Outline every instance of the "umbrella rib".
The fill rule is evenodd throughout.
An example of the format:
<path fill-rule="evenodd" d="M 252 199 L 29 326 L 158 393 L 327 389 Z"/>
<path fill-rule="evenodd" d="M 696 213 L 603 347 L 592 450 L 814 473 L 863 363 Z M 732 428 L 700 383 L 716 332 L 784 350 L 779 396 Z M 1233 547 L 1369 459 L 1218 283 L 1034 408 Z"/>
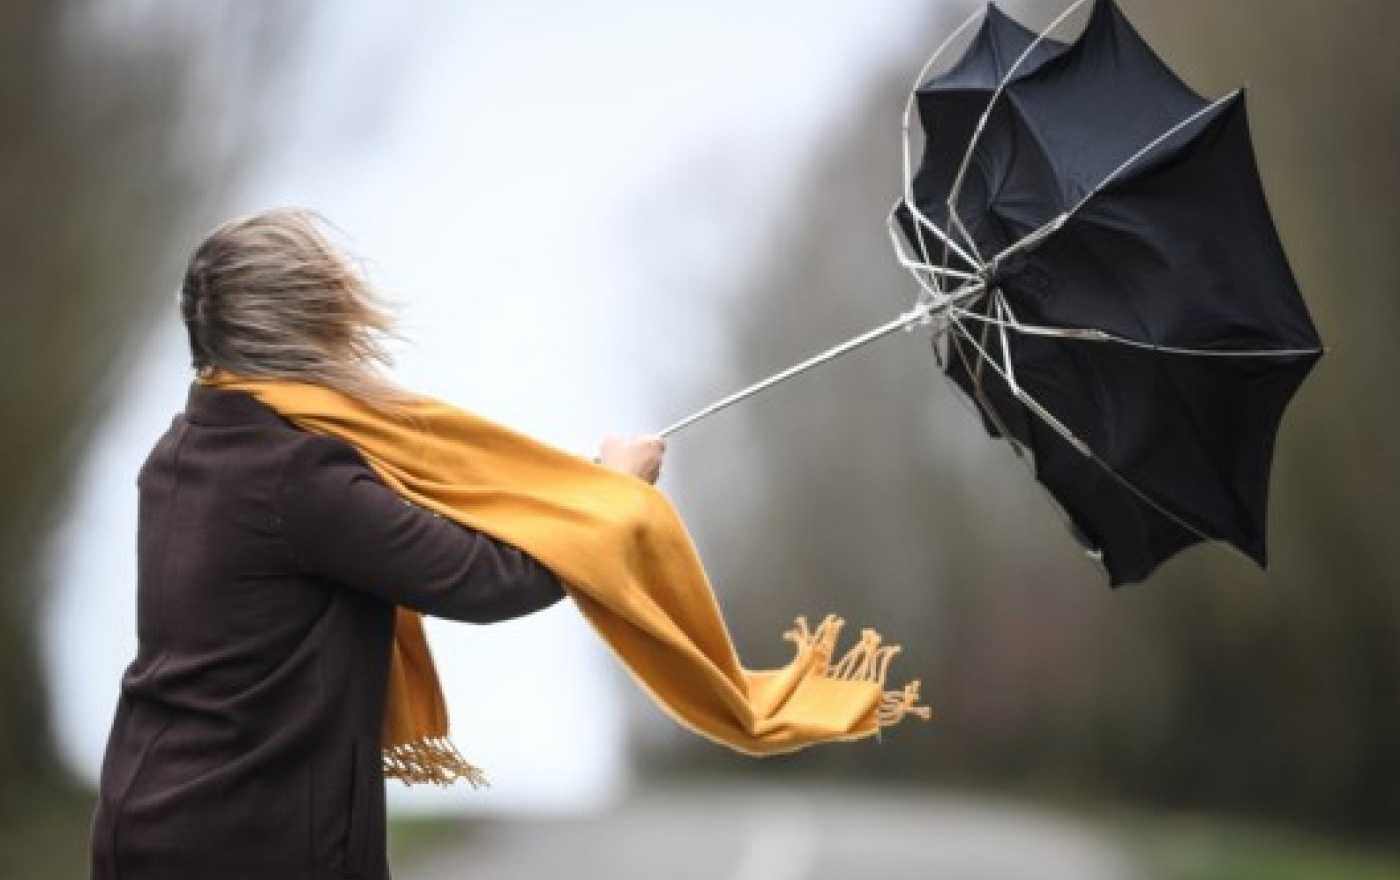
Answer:
<path fill-rule="evenodd" d="M 1217 535 L 1224 535 L 1225 531 L 1217 524 L 1209 524 L 1198 526 L 1188 523 L 1178 515 L 1173 513 L 1160 503 L 1154 500 L 1142 489 L 1095 454 L 1093 457 L 1099 466 L 1112 475 L 1114 480 L 1132 491 L 1134 495 L 1192 534 L 1203 540 L 1218 540 L 1223 538 L 1212 538 L 1205 529 L 1212 528 L 1216 530 Z M 1205 455 L 1205 460 L 1211 467 L 1216 469 L 1222 485 L 1226 482 L 1223 474 L 1219 474 L 1220 466 L 1209 454 L 1204 452 L 1204 446 L 1198 442 L 1197 446 Z M 1008 301 L 1001 293 L 1001 304 L 1013 327 L 1019 322 Z M 1152 344 L 1135 343 L 1130 339 L 1123 339 L 1126 344 L 1137 349 L 1148 350 L 1152 349 Z M 1192 419 L 1193 433 L 1199 440 L 1200 431 Z M 1231 495 L 1230 502 L 1237 507 L 1237 500 Z M 984 320 L 993 320 L 980 315 L 974 317 Z"/>
<path fill-rule="evenodd" d="M 1009 376 L 988 352 L 969 335 L 969 340 L 989 366 L 1005 381 L 1016 399 L 1033 412 L 1063 439 L 1083 455 L 1092 457 L 1093 453 L 1086 443 L 1063 424 L 1030 394 L 1019 388 L 1013 377 Z M 964 310 L 956 309 L 950 316 L 950 321 L 957 325 L 966 332 L 956 313 Z"/>
<path fill-rule="evenodd" d="M 1199 119 L 1239 96 L 1243 89 L 1236 89 L 1194 112 L 1141 148 L 1108 174 L 1091 190 L 1082 197 L 1068 213 L 1072 217 L 1094 196 L 1111 183 L 1122 173 L 1162 143 Z"/>
<path fill-rule="evenodd" d="M 1188 418 L 1198 442 L 1197 444 L 1207 462 L 1219 472 L 1221 466 L 1206 451 L 1206 444 L 1201 441 L 1201 433 L 1192 413 L 1189 408 L 1183 406 L 1183 410 L 1188 414 Z M 1008 317 L 1010 325 L 1014 326 L 1017 321 L 1015 314 L 1005 297 L 1003 292 L 998 289 L 995 294 L 1000 312 Z M 1003 339 L 1003 346 L 1007 345 L 1006 338 L 1007 327 L 1003 326 L 999 329 Z M 1224 473 L 1218 473 L 1220 485 L 1227 485 Z M 1010 367 L 1009 352 L 1006 356 Z M 1160 364 L 1154 361 L 1154 365 L 1160 368 Z M 1237 501 L 1232 496 L 1231 501 Z M 1172 388 L 1176 391 L 1174 383 Z"/>
<path fill-rule="evenodd" d="M 1013 391 L 1018 399 L 1048 427 L 1068 442 L 1074 448 L 1097 465 L 1115 481 L 1128 490 L 1150 507 L 1200 539 L 1206 541 L 1218 540 L 1165 507 L 1126 478 L 1094 452 L 1087 444 L 1067 428 L 1030 394 L 1013 386 Z M 970 343 L 975 347 L 983 360 L 1011 386 L 1011 382 L 995 361 L 968 333 L 959 316 L 971 314 L 965 310 L 955 307 L 949 316 L 950 322 L 961 330 Z"/>
<path fill-rule="evenodd" d="M 960 234 L 969 248 L 977 259 L 976 265 L 982 266 L 986 263 L 971 234 L 964 223 L 959 212 L 951 204 L 948 209 L 950 225 Z M 944 264 L 946 265 L 947 257 L 945 249 Z"/>
<path fill-rule="evenodd" d="M 908 94 L 902 118 L 902 131 L 904 194 L 906 203 L 913 204 L 912 179 L 912 153 L 910 145 L 910 135 L 912 112 L 919 87 L 940 57 L 971 24 L 984 14 L 980 8 L 972 13 L 939 45 L 920 70 Z M 925 131 L 925 140 L 931 139 L 931 133 Z"/>
<path fill-rule="evenodd" d="M 949 248 L 969 265 L 979 267 L 983 265 L 981 261 L 973 258 L 945 232 L 931 220 L 912 202 L 906 201 L 905 205 L 914 219 L 916 232 L 922 228 L 927 229 L 935 234 L 945 246 L 942 264 L 946 267 L 947 261 L 947 252 Z"/>
<path fill-rule="evenodd" d="M 1000 319 L 966 310 L 958 310 L 967 318 L 983 323 L 1003 326 L 1007 329 L 1025 335 L 1095 342 L 1108 342 L 1160 353 L 1190 356 L 1215 357 L 1293 357 L 1323 353 L 1323 348 L 1238 350 L 1214 350 L 1162 345 L 1135 340 L 1095 328 L 1053 327 L 1021 323 L 1008 308 L 1009 319 Z"/>
<path fill-rule="evenodd" d="M 1025 454 L 1025 446 L 1006 427 L 989 398 L 981 393 L 980 377 L 975 386 L 978 401 L 985 408 L 981 411 L 988 416 L 1032 479 L 1032 484 L 1041 489 L 1039 496 L 1048 502 L 1048 508 L 1064 522 L 1066 528 L 1074 533 L 1082 533 L 1082 529 L 1046 485 L 1037 478 L 1033 460 Z M 950 318 L 950 331 L 948 337 L 956 347 L 958 357 L 971 376 L 972 368 L 967 355 L 958 341 L 960 336 L 967 336 L 966 327 L 954 326 L 955 320 Z M 1102 565 L 1102 549 L 1085 548 L 1086 554 Z M 979 412 L 960 395 L 954 395 L 956 399 L 975 415 Z M 950 377 L 945 373 L 944 380 L 957 387 Z M 962 309 L 958 309 L 964 316 L 972 313 Z M 987 328 L 983 325 L 984 335 Z M 981 359 L 979 359 L 979 375 Z"/>
<path fill-rule="evenodd" d="M 987 122 L 997 102 L 1022 64 L 1042 42 L 1087 0 L 1076 0 L 1030 42 L 1003 76 L 988 102 L 971 137 L 948 197 L 947 204 L 950 212 L 954 210 L 972 157 L 979 143 Z"/>
<path fill-rule="evenodd" d="M 920 293 L 916 300 L 918 304 L 934 301 L 942 295 L 939 277 L 932 274 L 934 268 L 926 263 L 918 263 L 906 254 L 895 227 L 895 215 L 893 209 L 887 218 L 887 232 L 897 260 L 914 278 L 920 288 Z M 929 269 L 931 279 L 926 279 L 920 269 Z"/>
<path fill-rule="evenodd" d="M 1047 486 L 1036 478 L 1034 462 L 1024 453 L 1025 446 L 1012 434 L 1008 431 L 989 399 L 978 397 L 985 408 L 982 412 L 988 416 L 1007 442 L 1013 453 L 1026 469 L 1032 480 L 1032 484 L 1040 489 L 1039 496 L 1048 502 L 1048 508 L 1064 522 L 1066 528 L 1072 532 L 1082 534 L 1083 530 Z M 970 374 L 972 369 L 958 339 L 960 335 L 966 335 L 966 329 L 958 333 L 958 328 L 950 326 L 949 338 L 957 348 L 957 355 Z M 1102 565 L 1102 550 L 1098 548 L 1086 548 L 1085 553 Z M 979 411 L 961 395 L 955 395 L 955 399 L 976 416 Z M 946 373 L 943 379 L 958 388 Z"/>
<path fill-rule="evenodd" d="M 907 254 L 895 226 L 895 213 L 893 209 L 887 217 L 887 232 L 899 264 L 911 273 L 919 284 L 924 295 L 922 299 L 924 303 L 933 302 L 945 296 L 940 286 L 939 276 L 970 282 L 978 279 L 977 275 L 916 260 Z M 924 279 L 922 272 L 935 276 L 931 279 Z M 927 253 L 924 247 L 926 260 Z"/>
<path fill-rule="evenodd" d="M 1071 219 L 1094 197 L 1126 170 L 1166 140 L 1204 116 L 1239 95 L 1241 90 L 1237 89 L 1189 115 L 1142 147 L 1107 175 L 1072 207 L 1058 215 L 1014 244 L 1008 246 L 992 259 L 991 264 L 995 266 L 1011 256 L 1027 251 L 1039 245 L 1042 241 L 1060 230 Z"/>
<path fill-rule="evenodd" d="M 966 333 L 965 328 L 950 326 L 949 338 L 951 347 L 966 371 L 973 386 L 973 398 L 982 408 L 981 412 L 989 419 L 997 430 L 1007 441 L 1018 459 L 1024 459 L 1022 444 L 1008 428 L 997 409 L 986 394 L 982 384 L 980 364 L 975 372 L 959 338 Z M 977 409 L 968 403 L 968 408 L 976 415 Z M 950 377 L 944 372 L 944 379 L 952 383 Z M 954 397 L 962 402 L 961 395 Z"/>
<path fill-rule="evenodd" d="M 973 11 L 937 48 L 920 70 L 908 94 L 902 118 L 902 161 L 904 202 L 914 220 L 914 229 L 919 251 L 926 265 L 930 264 L 929 251 L 922 227 L 924 220 L 933 225 L 917 208 L 913 192 L 912 154 L 910 142 L 910 128 L 912 112 L 919 86 L 942 55 L 965 30 L 984 13 L 979 9 Z M 944 241 L 942 267 L 947 268 L 947 257 L 950 243 L 940 230 L 936 230 Z M 974 262 L 959 250 L 959 255 L 971 265 L 980 266 L 980 262 Z M 932 132 L 925 130 L 925 141 L 931 140 Z M 935 277 L 933 284 L 936 289 L 940 284 Z M 921 280 L 921 285 L 927 293 L 928 287 Z"/>
<path fill-rule="evenodd" d="M 1022 393 L 1016 379 L 1014 364 L 1011 357 L 1009 340 L 1004 320 L 996 322 L 1005 372 L 1013 392 L 1018 396 Z M 992 303 L 995 313 L 999 316 L 1009 315 L 1009 310 L 1006 306 L 1004 296 L 999 289 L 994 289 Z"/>
<path fill-rule="evenodd" d="M 962 222 L 957 207 L 962 187 L 974 153 L 995 105 L 1021 66 L 1037 47 L 1087 0 L 1076 0 L 1030 42 L 1003 76 L 984 109 L 966 149 L 947 199 L 946 208 L 951 221 L 956 221 L 957 227 L 971 244 L 971 237 Z M 978 262 L 974 264 L 984 269 L 987 265 L 978 253 Z M 994 267 L 1001 258 L 994 258 L 991 263 Z M 947 261 L 947 249 L 945 244 L 944 265 Z"/>

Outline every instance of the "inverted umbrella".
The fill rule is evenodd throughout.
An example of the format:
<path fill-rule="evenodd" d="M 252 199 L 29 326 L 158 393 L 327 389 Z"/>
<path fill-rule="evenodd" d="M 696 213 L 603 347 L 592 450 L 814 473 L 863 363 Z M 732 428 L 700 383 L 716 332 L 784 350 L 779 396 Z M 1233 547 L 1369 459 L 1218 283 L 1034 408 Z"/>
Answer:
<path fill-rule="evenodd" d="M 928 62 L 905 110 L 905 194 L 891 214 L 891 241 L 920 286 L 919 300 L 905 315 L 679 421 L 665 434 L 788 377 L 901 328 L 930 325 L 945 373 L 974 403 L 987 428 L 1033 461 L 1036 476 L 1062 507 L 1078 540 L 1104 564 L 1113 585 L 1144 579 L 1171 554 L 1201 540 L 1227 541 L 1264 566 L 1267 493 L 1274 440 L 1286 405 L 1322 351 L 1271 218 L 1253 157 L 1242 90 L 1210 103 L 1193 92 L 1160 61 L 1110 0 L 1098 0 L 1080 37 L 1068 46 L 1031 33 L 991 6 L 959 28 Z M 945 72 L 924 80 L 948 46 L 980 17 L 981 26 L 960 59 Z M 909 117 L 915 103 L 925 131 L 919 171 L 910 175 Z M 1051 25 L 1051 31 L 1087 0 L 1079 0 Z"/>

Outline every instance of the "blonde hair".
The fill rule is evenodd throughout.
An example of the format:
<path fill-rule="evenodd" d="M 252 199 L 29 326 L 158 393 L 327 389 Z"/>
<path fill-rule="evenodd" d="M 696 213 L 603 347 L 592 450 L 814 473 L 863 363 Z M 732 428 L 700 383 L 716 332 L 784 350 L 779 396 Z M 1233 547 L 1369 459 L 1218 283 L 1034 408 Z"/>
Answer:
<path fill-rule="evenodd" d="M 356 263 L 334 246 L 323 228 L 330 225 L 312 211 L 281 207 L 228 221 L 210 232 L 192 254 L 178 299 L 188 334 L 193 366 L 199 373 L 220 367 L 244 375 L 285 379 L 326 385 L 388 412 L 413 397 L 385 380 L 378 370 L 393 363 L 384 345 L 385 338 L 397 335 L 394 312 L 365 278 Z"/>

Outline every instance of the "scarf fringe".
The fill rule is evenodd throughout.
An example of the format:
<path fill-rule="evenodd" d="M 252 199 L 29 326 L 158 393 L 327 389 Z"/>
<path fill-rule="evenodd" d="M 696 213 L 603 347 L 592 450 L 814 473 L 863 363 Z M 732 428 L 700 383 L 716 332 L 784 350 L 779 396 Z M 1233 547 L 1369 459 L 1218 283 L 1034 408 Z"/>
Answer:
<path fill-rule="evenodd" d="M 431 783 L 446 787 L 461 779 L 465 780 L 475 788 L 489 787 L 489 783 L 483 771 L 466 760 L 449 740 L 443 737 L 432 736 L 383 748 L 382 753 L 385 777 L 399 780 L 408 785 Z"/>
<path fill-rule="evenodd" d="M 899 645 L 882 645 L 882 637 L 873 629 L 864 629 L 858 642 L 837 661 L 832 663 L 836 643 L 845 621 L 834 614 L 827 616 L 815 630 L 811 629 L 805 617 L 798 617 L 793 628 L 784 633 L 784 638 L 795 643 L 799 653 L 809 652 L 813 667 L 820 676 L 841 681 L 868 682 L 884 685 L 893 657 L 902 650 Z M 930 707 L 920 704 L 920 681 L 916 679 L 897 690 L 883 691 L 877 711 L 878 728 L 893 726 L 909 715 L 928 721 L 933 716 Z"/>

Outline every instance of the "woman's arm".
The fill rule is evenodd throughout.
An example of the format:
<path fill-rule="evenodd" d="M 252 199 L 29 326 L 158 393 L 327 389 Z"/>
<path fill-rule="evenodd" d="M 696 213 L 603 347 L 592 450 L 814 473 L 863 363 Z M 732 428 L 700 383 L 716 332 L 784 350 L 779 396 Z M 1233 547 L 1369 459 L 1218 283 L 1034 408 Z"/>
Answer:
<path fill-rule="evenodd" d="M 310 437 L 289 467 L 279 499 L 281 529 L 291 557 L 308 573 L 430 615 L 474 623 L 490 623 L 522 616 L 550 606 L 565 596 L 560 583 L 545 567 L 517 548 L 410 503 L 381 483 L 352 446 L 333 437 Z"/>

